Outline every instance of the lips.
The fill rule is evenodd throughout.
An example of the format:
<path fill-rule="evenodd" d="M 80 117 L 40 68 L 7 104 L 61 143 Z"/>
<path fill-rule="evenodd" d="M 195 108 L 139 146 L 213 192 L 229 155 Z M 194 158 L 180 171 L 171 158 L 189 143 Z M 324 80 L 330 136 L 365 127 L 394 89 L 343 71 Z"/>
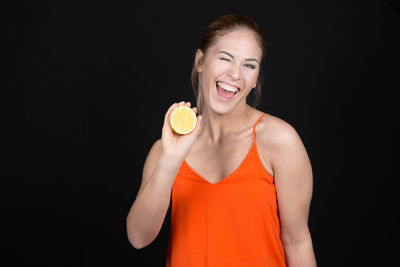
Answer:
<path fill-rule="evenodd" d="M 218 98 L 223 101 L 226 102 L 227 102 L 231 101 L 240 89 L 240 88 L 237 87 L 233 85 L 220 81 L 219 80 L 216 84 Z"/>

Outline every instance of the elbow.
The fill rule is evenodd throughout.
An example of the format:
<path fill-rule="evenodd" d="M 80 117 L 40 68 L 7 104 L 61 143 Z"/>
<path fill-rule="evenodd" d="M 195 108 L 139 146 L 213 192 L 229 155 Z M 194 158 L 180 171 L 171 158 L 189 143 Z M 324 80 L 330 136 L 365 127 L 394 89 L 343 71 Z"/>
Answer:
<path fill-rule="evenodd" d="M 137 237 L 137 236 L 134 232 L 134 228 L 132 224 L 129 219 L 129 214 L 126 220 L 126 226 L 127 236 L 128 240 L 133 247 L 138 250 L 144 248 L 145 246 Z"/>
<path fill-rule="evenodd" d="M 128 234 L 128 239 L 130 243 L 134 248 L 138 250 L 143 248 L 147 246 L 146 245 L 140 242 L 131 235 Z"/>
<path fill-rule="evenodd" d="M 133 227 L 129 227 L 128 223 L 127 226 L 127 236 L 130 243 L 134 248 L 138 250 L 143 248 L 149 245 L 147 244 L 149 243 L 143 242 L 143 240 L 133 231 L 135 230 L 131 228 Z"/>
<path fill-rule="evenodd" d="M 130 219 L 129 221 L 129 215 L 126 221 L 126 225 L 127 237 L 130 243 L 134 248 L 138 250 L 143 248 L 149 245 L 152 241 L 148 242 L 144 241 L 146 240 L 140 232 L 138 232 L 133 223 Z"/>

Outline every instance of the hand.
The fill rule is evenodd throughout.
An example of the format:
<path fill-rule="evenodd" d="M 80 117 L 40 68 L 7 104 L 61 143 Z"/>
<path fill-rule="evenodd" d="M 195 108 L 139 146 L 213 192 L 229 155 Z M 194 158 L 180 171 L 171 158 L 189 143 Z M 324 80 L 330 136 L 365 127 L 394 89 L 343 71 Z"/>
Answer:
<path fill-rule="evenodd" d="M 191 133 L 184 135 L 177 134 L 172 128 L 170 124 L 170 116 L 174 109 L 180 106 L 186 105 L 186 106 L 190 107 L 192 103 L 182 101 L 182 102 L 171 105 L 165 115 L 164 124 L 162 130 L 162 140 L 163 154 L 184 160 L 189 153 L 200 131 L 201 127 L 202 116 L 198 114 L 197 119 L 197 123 L 194 130 Z M 197 109 L 197 107 L 191 108 L 197 116 Z"/>

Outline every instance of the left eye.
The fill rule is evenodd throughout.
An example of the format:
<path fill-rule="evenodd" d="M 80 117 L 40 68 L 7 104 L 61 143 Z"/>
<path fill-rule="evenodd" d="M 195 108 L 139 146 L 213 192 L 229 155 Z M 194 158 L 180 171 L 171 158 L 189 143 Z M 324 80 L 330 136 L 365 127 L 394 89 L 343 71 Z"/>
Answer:
<path fill-rule="evenodd" d="M 255 69 L 256 67 L 254 65 L 250 64 L 245 64 L 244 66 L 251 69 Z"/>
<path fill-rule="evenodd" d="M 221 57 L 220 60 L 229 61 L 231 61 L 229 59 Z"/>

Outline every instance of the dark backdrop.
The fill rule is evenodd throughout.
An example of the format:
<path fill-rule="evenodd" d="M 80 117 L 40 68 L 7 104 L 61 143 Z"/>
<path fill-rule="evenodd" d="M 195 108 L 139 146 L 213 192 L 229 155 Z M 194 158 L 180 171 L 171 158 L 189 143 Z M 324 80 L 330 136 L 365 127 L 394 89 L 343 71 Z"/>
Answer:
<path fill-rule="evenodd" d="M 264 81 L 262 102 L 259 109 L 284 119 L 296 128 L 308 151 L 314 170 L 314 190 L 309 223 L 319 266 L 389 266 L 396 254 L 391 252 L 398 229 L 394 220 L 396 191 L 393 182 L 397 179 L 395 149 L 396 103 L 395 91 L 399 88 L 399 33 L 400 19 L 398 7 L 387 1 L 251 1 L 158 3 L 150 1 L 84 1 L 12 2 L 2 9 L 2 36 L 1 123 L 3 159 L 1 163 L 1 260 L 11 266 L 163 266 L 165 262 L 170 223 L 170 211 L 157 239 L 145 249 L 135 251 L 126 238 L 125 218 L 140 186 L 142 166 L 151 145 L 160 137 L 164 114 L 171 104 L 183 100 L 194 101 L 189 78 L 195 52 L 202 32 L 213 19 L 227 13 L 242 13 L 254 17 L 266 35 L 268 46 L 262 74 Z"/>

